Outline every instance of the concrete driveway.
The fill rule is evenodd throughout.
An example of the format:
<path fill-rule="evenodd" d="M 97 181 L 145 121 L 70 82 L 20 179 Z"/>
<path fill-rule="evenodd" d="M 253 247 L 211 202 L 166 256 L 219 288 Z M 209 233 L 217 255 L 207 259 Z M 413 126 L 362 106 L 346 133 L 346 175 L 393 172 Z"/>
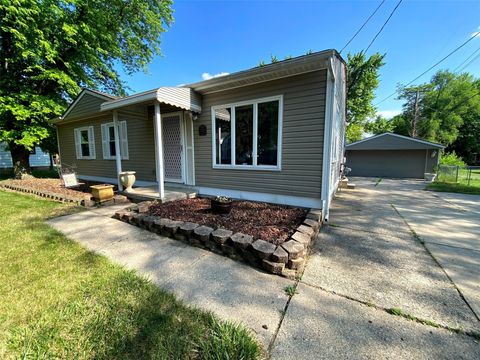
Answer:
<path fill-rule="evenodd" d="M 480 269 L 479 197 L 424 191 L 425 185 L 422 181 L 363 179 L 354 179 L 358 189 L 340 192 L 333 203 L 328 224 L 323 227 L 298 287 L 299 291 L 291 300 L 273 349 L 273 358 L 289 359 L 292 353 L 302 352 L 303 359 L 334 358 L 360 358 L 377 359 L 392 358 L 419 359 L 480 358 L 480 345 L 475 337 L 456 334 L 453 328 L 477 334 L 480 329 L 478 317 Z"/>

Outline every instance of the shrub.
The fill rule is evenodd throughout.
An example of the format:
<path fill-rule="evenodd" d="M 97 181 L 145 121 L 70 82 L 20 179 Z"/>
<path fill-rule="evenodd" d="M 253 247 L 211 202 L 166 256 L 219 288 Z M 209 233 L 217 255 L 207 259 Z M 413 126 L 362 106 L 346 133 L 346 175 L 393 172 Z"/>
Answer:
<path fill-rule="evenodd" d="M 455 151 L 450 152 L 452 153 L 446 153 L 442 155 L 440 161 L 440 165 L 460 166 L 462 167 L 466 165 L 462 158 L 458 156 L 455 152 Z"/>

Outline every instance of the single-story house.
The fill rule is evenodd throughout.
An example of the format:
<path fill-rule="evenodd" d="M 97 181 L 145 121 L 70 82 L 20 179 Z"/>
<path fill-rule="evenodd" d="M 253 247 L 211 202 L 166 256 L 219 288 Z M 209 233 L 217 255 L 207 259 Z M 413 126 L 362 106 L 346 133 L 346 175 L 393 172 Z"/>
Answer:
<path fill-rule="evenodd" d="M 29 158 L 29 163 L 32 168 L 49 168 L 52 160 L 50 154 L 41 150 L 41 147 L 36 146 L 31 152 Z M 6 143 L 0 143 L 0 174 L 7 174 L 13 172 L 13 163 L 10 151 L 8 149 Z"/>
<path fill-rule="evenodd" d="M 346 145 L 346 166 L 351 168 L 350 176 L 356 176 L 398 178 L 424 178 L 424 174 L 434 172 L 434 167 L 439 164 L 440 152 L 444 147 L 443 145 L 434 143 L 416 138 L 413 138 L 392 133 L 383 133 Z"/>
<path fill-rule="evenodd" d="M 344 155 L 346 69 L 344 61 L 335 50 L 326 50 L 187 85 L 175 87 L 162 87 L 121 98 L 84 88 L 61 117 L 54 121 L 57 127 L 61 165 L 74 166 L 80 179 L 116 183 L 120 171 L 136 171 L 137 186 L 155 186 L 158 190 L 158 198 L 164 198 L 170 184 L 180 183 L 194 188 L 201 195 L 222 195 L 234 198 L 324 209 L 324 216 L 328 216 L 329 203 L 338 185 L 341 163 Z"/>

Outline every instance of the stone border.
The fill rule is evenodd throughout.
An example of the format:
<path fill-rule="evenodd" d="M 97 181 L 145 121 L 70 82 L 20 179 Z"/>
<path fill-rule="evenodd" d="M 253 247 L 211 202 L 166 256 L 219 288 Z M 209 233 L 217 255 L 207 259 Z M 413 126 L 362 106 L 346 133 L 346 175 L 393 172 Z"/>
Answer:
<path fill-rule="evenodd" d="M 263 240 L 254 240 L 252 236 L 241 233 L 235 233 L 226 229 L 215 229 L 194 223 L 178 221 L 147 215 L 152 201 L 145 201 L 126 209 L 120 210 L 115 213 L 114 218 L 170 238 L 186 242 L 192 245 L 206 249 L 238 261 L 243 261 L 255 267 L 261 268 L 271 273 L 290 278 L 294 278 L 303 271 L 309 247 L 317 236 L 322 224 L 321 209 L 310 209 L 303 222 L 289 239 L 278 246 Z"/>
<path fill-rule="evenodd" d="M 36 190 L 26 187 L 16 185 L 6 184 L 0 184 L 0 188 L 31 194 L 55 201 L 69 203 L 75 203 L 81 206 L 88 207 L 92 207 L 96 205 L 96 203 L 93 199 L 91 194 L 87 194 L 83 195 L 83 198 L 79 198 L 63 194 L 60 194 L 43 191 Z M 104 205 L 112 205 L 115 203 L 128 203 L 128 199 L 124 196 L 120 195 L 115 195 L 114 200 L 107 204 L 101 204 Z"/>

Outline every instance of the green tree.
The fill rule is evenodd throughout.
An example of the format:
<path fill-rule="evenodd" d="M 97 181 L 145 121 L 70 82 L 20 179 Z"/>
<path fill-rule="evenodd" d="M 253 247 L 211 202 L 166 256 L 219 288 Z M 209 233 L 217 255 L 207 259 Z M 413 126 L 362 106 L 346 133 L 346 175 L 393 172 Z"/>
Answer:
<path fill-rule="evenodd" d="M 348 54 L 347 59 L 347 118 L 348 124 L 346 134 L 348 142 L 360 140 L 367 120 L 375 115 L 375 109 L 372 103 L 375 96 L 374 93 L 379 84 L 379 70 L 384 64 L 384 55 L 376 53 L 367 58 L 364 52 L 353 54 Z"/>
<path fill-rule="evenodd" d="M 469 119 L 463 122 L 463 125 L 458 129 L 459 133 L 456 139 L 448 148 L 449 151 L 453 151 L 463 158 L 465 162 L 471 165 L 477 165 L 477 160 L 480 156 L 480 114 L 478 112 L 477 117 L 473 116 Z"/>
<path fill-rule="evenodd" d="M 120 95 L 126 94 L 125 84 L 121 81 L 117 69 L 122 66 L 127 74 L 146 69 L 154 55 L 160 54 L 160 36 L 172 22 L 172 0 L 134 0 L 128 1 L 78 0 L 3 0 L 0 4 L 0 141 L 7 142 L 12 155 L 16 177 L 29 169 L 29 151 L 37 144 L 42 145 L 51 133 L 50 119 L 60 115 L 68 102 L 78 93 L 81 87 L 89 87 Z"/>
<path fill-rule="evenodd" d="M 470 129 L 470 125 L 475 123 L 480 116 L 480 80 L 475 80 L 472 75 L 466 73 L 462 74 L 456 74 L 443 70 L 436 73 L 429 83 L 413 88 L 401 88 L 399 98 L 405 101 L 403 108 L 402 116 L 408 123 L 409 135 L 440 143 L 444 145 L 449 145 L 454 143 L 460 135 L 461 128 L 467 133 Z M 414 119 L 417 119 L 416 131 L 413 130 Z M 417 98 L 417 89 L 419 93 Z"/>
<path fill-rule="evenodd" d="M 369 121 L 365 124 L 365 131 L 366 131 L 375 135 L 380 134 L 387 132 L 393 132 L 394 128 L 394 125 L 391 120 L 385 118 L 379 115 L 373 120 Z"/>

